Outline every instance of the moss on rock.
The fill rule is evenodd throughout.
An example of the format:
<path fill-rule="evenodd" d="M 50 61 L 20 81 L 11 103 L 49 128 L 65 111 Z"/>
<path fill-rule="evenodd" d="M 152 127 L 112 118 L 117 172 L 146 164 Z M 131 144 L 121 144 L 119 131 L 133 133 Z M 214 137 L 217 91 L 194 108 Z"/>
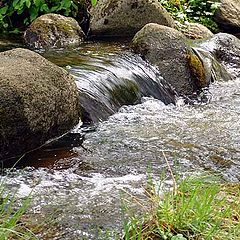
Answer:
<path fill-rule="evenodd" d="M 45 14 L 36 19 L 29 27 L 25 32 L 24 37 L 25 41 L 30 48 L 37 49 L 46 49 L 54 47 L 58 48 L 70 46 L 76 46 L 80 44 L 84 40 L 85 36 L 83 32 L 75 19 L 69 17 L 65 17 L 57 14 Z"/>
<path fill-rule="evenodd" d="M 187 58 L 190 71 L 193 79 L 194 79 L 194 83 L 196 84 L 197 88 L 202 88 L 208 86 L 209 83 L 206 78 L 206 74 L 204 66 L 202 62 L 199 58 L 198 56 L 191 52 L 187 54 Z"/>

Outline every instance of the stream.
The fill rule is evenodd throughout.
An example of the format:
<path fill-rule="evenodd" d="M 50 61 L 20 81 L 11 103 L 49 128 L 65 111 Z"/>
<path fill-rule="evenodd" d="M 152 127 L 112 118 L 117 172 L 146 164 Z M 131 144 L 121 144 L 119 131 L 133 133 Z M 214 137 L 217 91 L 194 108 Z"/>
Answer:
<path fill-rule="evenodd" d="M 104 239 L 104 232 L 113 230 L 120 231 L 124 220 L 123 209 L 124 201 L 129 201 L 129 208 L 141 213 L 142 208 L 134 199 L 146 204 L 148 200 L 144 192 L 149 174 L 156 180 L 161 178 L 165 174 L 165 180 L 171 184 L 167 165 L 170 164 L 172 169 L 181 176 L 200 173 L 206 171 L 211 174 L 217 174 L 229 182 L 240 182 L 240 174 L 240 79 L 226 82 L 222 81 L 213 83 L 207 91 L 208 102 L 186 105 L 181 98 L 172 95 L 173 91 L 170 86 L 166 85 L 156 69 L 131 53 L 128 49 L 127 43 L 123 42 L 98 43 L 90 42 L 79 48 L 71 51 L 57 51 L 43 55 L 56 64 L 65 68 L 75 77 L 79 88 L 94 97 L 95 115 L 93 116 L 94 122 L 88 126 L 76 126 L 72 133 L 84 136 L 83 146 L 65 146 L 57 148 L 52 147 L 30 155 L 20 167 L 4 171 L 1 177 L 9 189 L 16 192 L 20 199 L 26 197 L 31 193 L 33 198 L 30 213 L 37 218 L 50 216 L 57 221 L 59 233 L 53 239 L 69 240 L 78 239 Z M 117 82 L 126 79 L 147 82 L 146 91 L 132 105 L 112 104 L 106 94 L 106 83 L 109 88 Z M 106 106 L 105 112 L 99 112 L 100 103 Z M 165 106 L 163 102 L 171 103 Z M 40 240 L 45 238 L 39 235 Z"/>

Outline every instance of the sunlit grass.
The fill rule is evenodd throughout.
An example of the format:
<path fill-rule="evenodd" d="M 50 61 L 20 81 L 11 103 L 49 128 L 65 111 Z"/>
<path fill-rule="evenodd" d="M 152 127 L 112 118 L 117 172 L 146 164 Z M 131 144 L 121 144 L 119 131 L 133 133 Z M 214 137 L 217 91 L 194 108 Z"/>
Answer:
<path fill-rule="evenodd" d="M 240 184 L 222 184 L 217 178 L 202 176 L 198 177 L 189 177 L 180 181 L 176 181 L 176 185 L 172 190 L 160 189 L 158 190 L 154 187 L 149 195 L 152 203 L 152 208 L 148 210 L 144 218 L 135 217 L 131 217 L 129 221 L 124 224 L 124 240 L 162 240 L 160 239 L 179 240 L 189 239 L 204 240 L 212 239 L 221 240 L 240 239 Z"/>
<path fill-rule="evenodd" d="M 23 216 L 29 207 L 31 201 L 31 197 L 30 196 L 20 202 L 17 203 L 16 195 L 5 188 L 5 184 L 1 182 L 0 187 L 0 240 L 17 239 L 32 239 L 30 240 L 38 239 L 25 225 L 21 220 Z"/>

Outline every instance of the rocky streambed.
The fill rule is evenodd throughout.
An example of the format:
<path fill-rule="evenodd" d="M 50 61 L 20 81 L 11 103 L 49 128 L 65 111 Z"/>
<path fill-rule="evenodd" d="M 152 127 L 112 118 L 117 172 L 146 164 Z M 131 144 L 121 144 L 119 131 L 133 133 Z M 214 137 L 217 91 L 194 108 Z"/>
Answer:
<path fill-rule="evenodd" d="M 156 68 L 146 63 L 128 50 L 128 46 L 124 42 L 118 43 L 110 43 L 90 43 L 71 51 L 60 51 L 46 54 L 45 57 L 70 72 L 75 79 L 79 87 L 90 95 L 94 93 L 96 110 L 100 110 L 98 106 L 100 99 L 108 109 L 108 118 L 104 118 L 99 123 L 76 127 L 71 133 L 84 136 L 83 146 L 73 145 L 71 139 L 59 146 L 53 145 L 39 151 L 26 156 L 24 164 L 3 173 L 1 179 L 6 183 L 6 187 L 16 192 L 19 198 L 24 198 L 32 192 L 32 204 L 28 214 L 39 220 L 51 216 L 57 224 L 57 233 L 50 239 L 104 239 L 102 232 L 115 230 L 120 231 L 124 218 L 122 212 L 125 200 L 129 200 L 129 208 L 141 212 L 140 206 L 131 200 L 135 197 L 144 203 L 147 201 L 144 191 L 149 173 L 157 180 L 166 172 L 166 180 L 171 184 L 165 156 L 174 171 L 181 175 L 196 174 L 205 171 L 219 174 L 223 179 L 233 182 L 239 182 L 240 160 L 240 124 L 239 120 L 240 108 L 240 78 L 227 81 L 215 81 L 204 93 L 206 101 L 194 101 L 186 105 L 184 98 L 177 96 L 173 97 L 176 104 L 165 105 L 157 96 L 154 86 L 162 86 L 163 82 Z M 139 96 L 133 101 L 134 105 L 120 107 L 119 101 L 109 102 L 109 91 L 116 81 L 127 79 L 136 82 L 142 75 L 148 81 L 151 94 L 145 97 Z M 40 233 L 39 238 L 44 240 L 44 233 Z M 156 97 L 149 97 L 155 93 Z"/>
<path fill-rule="evenodd" d="M 114 234 L 121 236 L 122 225 L 126 217 L 125 209 L 140 214 L 148 202 L 145 192 L 149 176 L 155 181 L 162 179 L 171 188 L 172 180 L 169 173 L 169 166 L 180 177 L 205 172 L 218 175 L 223 181 L 239 183 L 240 157 L 240 40 L 232 35 L 224 33 L 213 34 L 205 27 L 200 24 L 192 23 L 185 25 L 176 22 L 158 0 L 127 0 L 121 1 L 99 0 L 97 6 L 86 11 L 80 24 L 74 19 L 51 13 L 39 17 L 30 24 L 23 35 L 24 43 L 20 40 L 12 39 L 0 39 L 0 158 L 2 165 L 1 181 L 7 191 L 16 196 L 19 202 L 31 195 L 32 201 L 25 218 L 31 221 L 34 226 L 40 223 L 44 226 L 36 235 L 40 239 L 76 240 L 115 239 Z M 214 19 L 219 23 L 220 29 L 238 35 L 239 29 L 238 4 L 236 0 L 222 1 Z M 27 46 L 35 51 L 27 50 Z"/>

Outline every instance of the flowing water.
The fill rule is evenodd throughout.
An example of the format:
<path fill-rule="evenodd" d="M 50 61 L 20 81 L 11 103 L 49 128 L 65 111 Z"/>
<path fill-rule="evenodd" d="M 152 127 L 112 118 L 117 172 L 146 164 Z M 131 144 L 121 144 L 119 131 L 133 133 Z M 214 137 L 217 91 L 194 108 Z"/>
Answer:
<path fill-rule="evenodd" d="M 172 95 L 174 91 L 168 86 L 164 89 L 164 80 L 160 77 L 155 68 L 145 63 L 128 51 L 124 43 L 90 43 L 82 48 L 69 52 L 50 53 L 45 57 L 69 70 L 75 77 L 79 88 L 92 96 L 96 96 L 95 107 L 101 100 L 106 110 L 100 117 L 94 116 L 95 121 L 106 119 L 93 127 L 82 127 L 78 126 L 73 130 L 74 134 L 81 133 L 84 137 L 83 146 L 68 147 L 56 149 L 46 149 L 44 153 L 32 154 L 28 159 L 28 167 L 12 170 L 2 176 L 8 187 L 17 191 L 19 197 L 25 197 L 32 191 L 33 199 L 31 212 L 36 217 L 51 215 L 59 224 L 59 236 L 51 239 L 104 239 L 99 232 L 109 229 L 120 229 L 123 219 L 122 213 L 123 203 L 122 199 L 136 199 L 145 202 L 144 186 L 150 173 L 156 180 L 164 173 L 168 176 L 167 161 L 174 171 L 181 175 L 198 173 L 205 171 L 218 174 L 227 181 L 240 182 L 240 120 L 240 79 L 226 82 L 216 82 L 211 85 L 207 93 L 209 101 L 205 103 L 198 103 L 191 105 L 184 104 L 182 100 Z M 141 92 L 134 105 L 122 106 L 120 102 L 112 106 L 107 92 L 116 81 L 126 79 L 133 81 L 145 81 L 138 77 L 149 80 L 146 92 Z M 133 202 L 128 205 L 140 213 L 141 207 Z M 164 99 L 177 104 L 163 104 Z M 98 112 L 100 107 L 93 108 Z M 157 85 L 163 88 L 156 89 Z"/>

